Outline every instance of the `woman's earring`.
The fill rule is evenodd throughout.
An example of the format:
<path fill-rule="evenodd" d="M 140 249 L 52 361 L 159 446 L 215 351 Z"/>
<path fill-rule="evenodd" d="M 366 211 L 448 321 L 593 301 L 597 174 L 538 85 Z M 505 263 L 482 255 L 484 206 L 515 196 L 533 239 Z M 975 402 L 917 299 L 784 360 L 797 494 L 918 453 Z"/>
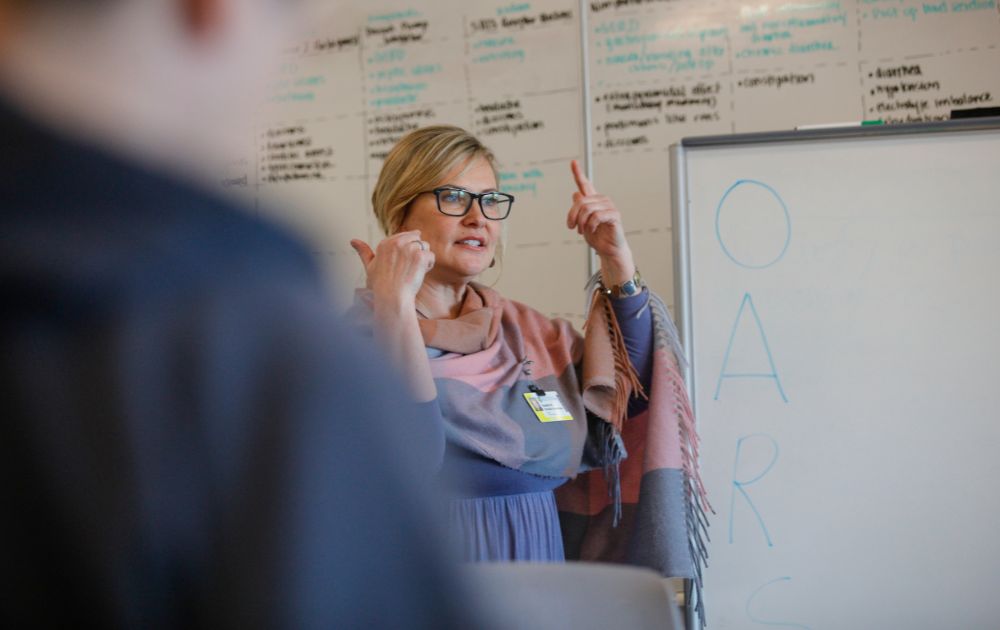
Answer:
<path fill-rule="evenodd" d="M 496 263 L 496 258 L 494 257 L 491 261 L 489 268 L 491 268 L 495 267 Z"/>

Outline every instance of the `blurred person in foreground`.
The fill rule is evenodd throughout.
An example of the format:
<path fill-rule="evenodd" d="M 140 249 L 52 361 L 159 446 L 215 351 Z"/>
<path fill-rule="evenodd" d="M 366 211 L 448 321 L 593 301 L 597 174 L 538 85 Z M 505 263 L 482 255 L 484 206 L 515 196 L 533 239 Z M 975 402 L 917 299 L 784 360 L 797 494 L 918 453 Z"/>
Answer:
<path fill-rule="evenodd" d="M 413 444 L 440 445 L 441 429 L 423 409 L 394 396 L 379 362 L 340 333 L 314 264 L 298 241 L 183 182 L 209 170 L 216 149 L 226 150 L 223 127 L 239 128 L 240 109 L 253 102 L 241 69 L 257 67 L 294 15 L 296 3 L 271 0 L 0 0 L 0 417 L 0 547 L 0 626 L 66 627 L 96 623 L 100 627 L 470 627 L 454 607 L 457 595 L 425 506 L 426 490 L 413 480 L 432 476 L 407 454 Z"/>

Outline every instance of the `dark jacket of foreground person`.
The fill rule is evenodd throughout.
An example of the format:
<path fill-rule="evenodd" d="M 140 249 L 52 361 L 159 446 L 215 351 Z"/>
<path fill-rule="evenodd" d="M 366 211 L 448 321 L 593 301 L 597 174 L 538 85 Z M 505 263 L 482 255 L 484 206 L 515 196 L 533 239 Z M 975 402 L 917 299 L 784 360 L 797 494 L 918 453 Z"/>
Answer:
<path fill-rule="evenodd" d="M 462 600 L 451 581 L 427 510 L 425 489 L 413 480 L 429 477 L 407 453 L 422 453 L 443 441 L 438 426 L 393 392 L 401 391 L 366 348 L 358 348 L 340 332 L 311 258 L 294 239 L 216 199 L 46 131 L 0 104 L 0 499 L 0 625 L 7 627 L 342 627 L 450 628 L 474 626 L 455 609 Z"/>

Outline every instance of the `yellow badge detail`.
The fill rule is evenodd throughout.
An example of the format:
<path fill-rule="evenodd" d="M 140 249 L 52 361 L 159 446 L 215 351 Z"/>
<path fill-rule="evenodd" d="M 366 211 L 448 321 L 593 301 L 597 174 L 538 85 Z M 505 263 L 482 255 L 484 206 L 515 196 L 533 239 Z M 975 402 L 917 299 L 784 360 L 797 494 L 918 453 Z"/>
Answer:
<path fill-rule="evenodd" d="M 572 421 L 573 417 L 565 407 L 559 397 L 558 392 L 552 391 L 546 391 L 543 395 L 533 392 L 523 394 L 524 398 L 532 409 L 539 421 L 544 423 L 566 421 Z"/>

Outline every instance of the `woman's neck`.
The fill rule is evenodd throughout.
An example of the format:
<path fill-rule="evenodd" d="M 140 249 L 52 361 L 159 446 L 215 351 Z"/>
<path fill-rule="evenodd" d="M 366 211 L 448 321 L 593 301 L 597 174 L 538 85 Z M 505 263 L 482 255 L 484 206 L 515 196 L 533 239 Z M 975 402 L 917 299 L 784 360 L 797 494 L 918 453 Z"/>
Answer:
<path fill-rule="evenodd" d="M 421 314 L 430 319 L 454 318 L 458 316 L 468 288 L 468 281 L 451 283 L 439 282 L 426 277 L 416 297 L 416 303 L 417 309 Z"/>

